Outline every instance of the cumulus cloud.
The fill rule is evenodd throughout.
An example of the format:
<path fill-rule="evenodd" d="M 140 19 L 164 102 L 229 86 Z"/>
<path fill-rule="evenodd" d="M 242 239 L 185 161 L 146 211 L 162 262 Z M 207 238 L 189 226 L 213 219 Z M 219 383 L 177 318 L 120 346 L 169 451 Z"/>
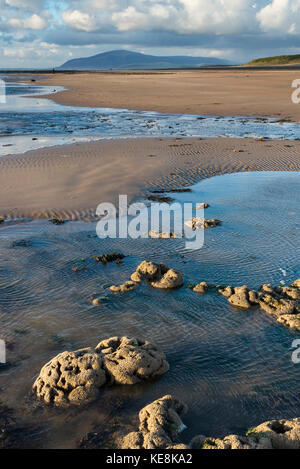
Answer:
<path fill-rule="evenodd" d="M 66 24 L 72 28 L 83 31 L 88 32 L 94 31 L 97 28 L 95 19 L 88 13 L 85 13 L 81 11 L 77 10 L 65 10 L 62 14 L 62 18 Z"/>
<path fill-rule="evenodd" d="M 8 20 L 8 24 L 13 27 L 16 28 L 23 29 L 42 30 L 46 28 L 47 27 L 47 23 L 45 19 L 36 14 L 33 14 L 33 15 L 25 19 L 17 18 L 11 18 Z"/>
<path fill-rule="evenodd" d="M 294 34 L 300 25 L 300 0 L 273 0 L 267 5 L 263 8 L 257 13 L 257 17 L 260 24 L 261 29 L 266 32 L 271 31 L 284 32 L 290 34 Z"/>

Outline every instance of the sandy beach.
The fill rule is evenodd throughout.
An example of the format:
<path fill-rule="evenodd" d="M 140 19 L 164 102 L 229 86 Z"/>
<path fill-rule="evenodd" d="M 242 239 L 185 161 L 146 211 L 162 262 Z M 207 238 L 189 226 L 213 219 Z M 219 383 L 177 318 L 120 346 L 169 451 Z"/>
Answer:
<path fill-rule="evenodd" d="M 193 184 L 201 179 L 220 174 L 244 171 L 278 170 L 293 171 L 300 171 L 300 142 L 245 139 L 229 139 L 224 138 L 210 139 L 189 138 L 177 139 L 157 139 L 132 139 L 99 141 L 91 143 L 61 146 L 30 152 L 23 155 L 5 156 L 0 159 L 0 215 L 8 218 L 23 217 L 45 218 L 57 216 L 72 220 L 93 220 L 97 205 L 103 202 L 117 202 L 119 194 L 127 194 L 130 200 L 145 193 L 155 187 L 166 188 L 179 188 Z"/>
<path fill-rule="evenodd" d="M 213 70 L 149 72 L 111 73 L 60 73 L 56 75 L 44 75 L 40 83 L 56 86 L 63 86 L 68 89 L 52 98 L 58 103 L 68 105 L 134 109 L 173 113 L 217 115 L 267 116 L 300 121 L 300 105 L 293 104 L 291 100 L 292 82 L 300 77 L 299 70 L 245 70 L 241 67 L 231 70 Z"/>

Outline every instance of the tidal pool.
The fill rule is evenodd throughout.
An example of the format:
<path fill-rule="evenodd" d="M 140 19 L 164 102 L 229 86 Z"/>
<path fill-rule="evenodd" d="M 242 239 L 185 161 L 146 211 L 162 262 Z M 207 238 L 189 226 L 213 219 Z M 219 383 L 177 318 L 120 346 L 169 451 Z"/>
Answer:
<path fill-rule="evenodd" d="M 183 419 L 188 428 L 181 436 L 186 442 L 197 433 L 214 436 L 245 432 L 249 428 L 272 418 L 291 418 L 300 416 L 300 365 L 293 364 L 291 345 L 298 334 L 277 323 L 259 308 L 248 311 L 241 311 L 231 307 L 225 298 L 215 292 L 200 296 L 188 289 L 187 284 L 203 281 L 216 284 L 247 285 L 257 289 L 262 283 L 290 283 L 300 276 L 299 210 L 300 202 L 300 172 L 258 172 L 226 175 L 204 180 L 193 186 L 191 193 L 171 194 L 178 202 L 208 202 L 210 206 L 205 217 L 222 219 L 222 226 L 206 231 L 204 248 L 194 251 L 187 250 L 183 239 L 161 240 L 100 240 L 95 235 L 95 223 L 71 222 L 56 227 L 45 220 L 11 222 L 0 225 L 0 338 L 6 339 L 8 365 L 0 369 L 0 401 L 13 409 L 17 420 L 28 424 L 29 446 L 42 447 L 72 448 L 84 434 L 90 431 L 98 431 L 113 432 L 116 418 L 125 424 L 133 419 L 144 405 L 170 392 L 188 404 L 189 412 Z M 158 381 L 130 387 L 123 386 L 104 389 L 96 403 L 83 408 L 57 409 L 40 405 L 30 393 L 32 384 L 41 367 L 59 352 L 96 345 L 101 339 L 117 335 L 141 336 L 158 343 L 166 353 L 171 370 Z M 145 259 L 165 263 L 185 274 L 185 284 L 182 289 L 170 292 L 155 290 L 144 284 L 135 291 L 121 295 L 112 294 L 107 287 L 127 280 L 140 262 Z M 127 256 L 120 265 L 96 263 L 92 256 L 113 251 L 122 252 Z M 96 308 L 90 303 L 94 294 L 106 300 Z M 72 269 L 77 266 L 87 268 L 76 273 Z"/>
<path fill-rule="evenodd" d="M 86 142 L 106 138 L 165 137 L 179 136 L 212 137 L 257 137 L 295 139 L 300 137 L 300 129 L 299 124 L 275 119 L 262 118 L 230 117 L 172 114 L 164 114 L 153 112 L 103 108 L 89 108 L 59 105 L 48 99 L 40 98 L 41 94 L 54 94 L 64 89 L 62 87 L 32 86 L 32 84 L 6 82 L 6 103 L 0 103 L 0 155 L 13 154 L 56 145 Z"/>

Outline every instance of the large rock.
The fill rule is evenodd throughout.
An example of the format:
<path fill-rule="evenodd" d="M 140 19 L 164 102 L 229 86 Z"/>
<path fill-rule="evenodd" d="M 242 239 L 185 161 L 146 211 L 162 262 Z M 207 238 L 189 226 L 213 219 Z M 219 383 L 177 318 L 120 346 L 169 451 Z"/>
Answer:
<path fill-rule="evenodd" d="M 157 377 L 168 371 L 169 367 L 164 353 L 155 345 L 139 339 L 124 337 L 116 337 L 102 341 L 95 349 L 87 348 L 72 352 L 64 352 L 55 357 L 43 367 L 33 387 L 38 397 L 48 403 L 60 406 L 85 403 L 97 398 L 100 388 L 106 384 L 135 384 L 143 380 Z"/>
<path fill-rule="evenodd" d="M 270 439 L 272 444 L 272 449 L 300 449 L 300 418 L 296 418 L 291 420 L 274 420 L 264 423 L 249 431 L 248 435 L 254 436 L 256 435 L 263 436 Z"/>
<path fill-rule="evenodd" d="M 123 337 L 116 337 L 100 342 L 96 348 L 96 352 L 103 357 L 104 366 L 108 373 L 112 382 L 118 384 L 135 384 L 147 379 L 158 377 L 167 372 L 169 368 L 165 355 L 157 346 L 149 342 L 133 338 Z"/>
<path fill-rule="evenodd" d="M 99 390 L 107 381 L 103 358 L 91 348 L 87 348 L 73 352 L 63 352 L 46 364 L 42 369 L 39 376 L 35 382 L 33 388 L 39 398 L 43 399 L 47 403 L 53 403 L 60 406 L 71 403 L 75 404 L 79 404 L 84 401 L 86 402 L 96 397 Z"/>
<path fill-rule="evenodd" d="M 157 400 L 143 408 L 139 414 L 139 419 L 140 423 L 138 432 L 129 433 L 123 440 L 122 445 L 122 449 L 187 449 L 187 445 L 178 444 L 178 434 L 185 429 L 185 427 L 180 417 L 187 409 L 185 405 L 172 396 L 168 395 L 162 398 Z"/>

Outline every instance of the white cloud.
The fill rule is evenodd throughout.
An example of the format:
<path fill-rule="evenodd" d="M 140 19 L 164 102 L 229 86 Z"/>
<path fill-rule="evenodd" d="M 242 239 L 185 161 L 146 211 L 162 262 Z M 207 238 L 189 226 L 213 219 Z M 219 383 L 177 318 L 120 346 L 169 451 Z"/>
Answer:
<path fill-rule="evenodd" d="M 88 32 L 89 32 L 93 31 L 97 29 L 95 19 L 88 13 L 83 12 L 78 10 L 65 10 L 62 14 L 62 18 L 65 23 L 72 28 L 83 31 Z"/>
<path fill-rule="evenodd" d="M 47 27 L 47 23 L 45 19 L 36 14 L 33 14 L 33 15 L 25 19 L 15 18 L 14 17 L 9 19 L 8 22 L 9 25 L 15 28 L 22 29 L 42 30 L 46 28 Z"/>
<path fill-rule="evenodd" d="M 272 0 L 270 3 L 260 10 L 257 14 L 257 18 L 260 24 L 261 29 L 266 32 L 272 32 L 276 31 L 280 33 L 284 33 L 293 34 L 299 31 L 300 21 L 300 0 Z"/>

